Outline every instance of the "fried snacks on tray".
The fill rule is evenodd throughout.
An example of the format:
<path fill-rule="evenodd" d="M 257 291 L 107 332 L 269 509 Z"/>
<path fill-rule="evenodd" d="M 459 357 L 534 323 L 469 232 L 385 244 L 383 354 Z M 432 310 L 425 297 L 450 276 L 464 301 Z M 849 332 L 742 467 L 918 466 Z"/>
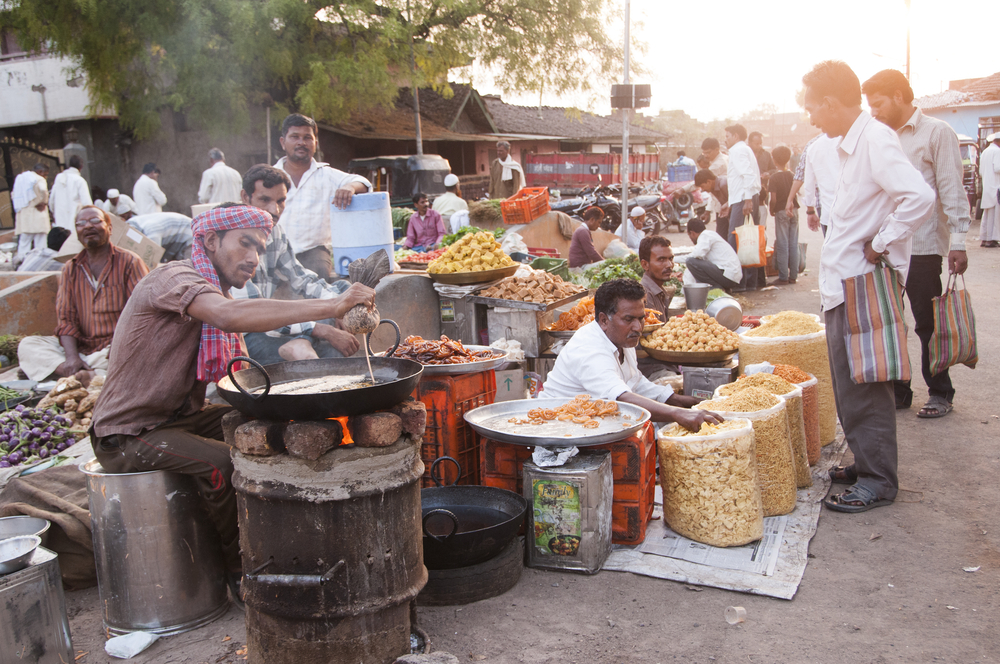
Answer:
<path fill-rule="evenodd" d="M 619 408 L 615 401 L 591 400 L 590 395 L 578 395 L 571 402 L 556 408 L 537 408 L 529 410 L 526 418 L 511 417 L 508 421 L 513 424 L 524 425 L 541 425 L 548 421 L 572 422 L 581 425 L 585 428 L 598 428 L 600 424 L 596 418 L 613 417 L 619 415 Z"/>
<path fill-rule="evenodd" d="M 460 364 L 495 359 L 499 354 L 489 350 L 469 350 L 460 341 L 452 340 L 443 334 L 439 340 L 426 340 L 419 336 L 411 335 L 405 338 L 392 356 L 413 360 L 425 365 L 439 365 Z"/>

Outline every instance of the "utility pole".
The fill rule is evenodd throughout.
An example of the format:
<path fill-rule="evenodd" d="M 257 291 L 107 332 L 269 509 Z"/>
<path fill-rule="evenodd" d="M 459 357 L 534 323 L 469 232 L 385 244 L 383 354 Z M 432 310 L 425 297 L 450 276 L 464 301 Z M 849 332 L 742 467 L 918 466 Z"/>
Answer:
<path fill-rule="evenodd" d="M 906 47 L 906 70 L 905 75 L 907 80 L 909 81 L 911 76 L 910 59 L 911 20 L 911 0 L 905 0 L 907 11 L 907 24 Z"/>
<path fill-rule="evenodd" d="M 410 0 L 407 0 L 407 11 L 409 23 L 410 50 L 411 52 L 411 86 L 414 102 L 415 124 L 416 154 L 419 156 L 423 155 L 422 135 L 419 93 L 416 77 L 416 73 L 415 54 L 413 40 L 413 31 L 412 12 L 410 6 Z"/>
<path fill-rule="evenodd" d="M 623 136 L 621 178 L 622 185 L 621 214 L 621 224 L 629 222 L 628 202 L 629 194 L 629 172 L 630 168 L 629 151 L 629 124 L 631 108 L 621 108 L 623 120 Z M 629 65 L 630 37 L 630 0 L 625 0 L 624 27 L 624 78 L 623 82 L 626 86 L 630 84 Z"/>

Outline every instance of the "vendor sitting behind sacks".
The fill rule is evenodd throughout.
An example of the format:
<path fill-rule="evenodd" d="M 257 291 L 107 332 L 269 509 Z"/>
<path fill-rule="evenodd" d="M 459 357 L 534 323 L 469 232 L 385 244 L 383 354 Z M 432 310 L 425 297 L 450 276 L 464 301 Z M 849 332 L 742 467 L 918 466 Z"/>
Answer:
<path fill-rule="evenodd" d="M 403 244 L 405 248 L 420 252 L 430 251 L 438 246 L 445 235 L 445 231 L 441 214 L 429 207 L 427 194 L 419 193 L 412 197 L 416 210 L 409 220 L 407 227 L 406 238 Z"/>
<path fill-rule="evenodd" d="M 687 255 L 686 268 L 683 279 L 684 284 L 706 283 L 729 292 L 738 288 L 742 275 L 742 266 L 735 250 L 719 235 L 713 231 L 707 230 L 703 221 L 696 219 L 688 222 L 687 231 L 689 238 L 695 245 L 694 250 Z"/>
<path fill-rule="evenodd" d="M 355 283 L 341 296 L 331 299 L 285 301 L 269 299 L 234 300 L 229 289 L 243 286 L 253 277 L 272 226 L 272 215 L 248 205 L 215 208 L 193 218 L 192 259 L 163 264 L 142 281 L 123 312 L 114 340 L 106 382 L 94 412 L 90 436 L 98 460 L 108 473 L 123 473 L 162 470 L 192 475 L 222 542 L 234 595 L 241 574 L 235 492 L 232 483 L 233 466 L 228 445 L 223 442 L 221 417 L 232 409 L 227 406 L 205 406 L 206 385 L 225 377 L 230 360 L 244 353 L 241 332 L 260 332 L 317 319 L 341 317 L 356 304 L 374 305 L 375 290 Z"/>
<path fill-rule="evenodd" d="M 561 352 L 543 387 L 541 398 L 572 398 L 584 393 L 596 399 L 619 401 L 642 407 L 651 412 L 653 422 L 677 422 L 689 430 L 697 431 L 703 423 L 717 423 L 723 421 L 720 416 L 709 411 L 689 410 L 702 399 L 675 394 L 669 386 L 656 385 L 643 376 L 637 367 L 636 349 L 643 328 L 645 291 L 638 282 L 628 279 L 616 279 L 602 284 L 595 296 L 595 320 L 579 329 Z"/>
<path fill-rule="evenodd" d="M 84 250 L 69 260 L 62 269 L 56 302 L 57 325 L 53 336 L 27 336 L 19 344 L 18 356 L 21 369 L 30 380 L 43 381 L 54 376 L 70 376 L 82 370 L 107 370 L 109 347 L 119 318 L 136 285 L 149 271 L 136 253 L 113 246 L 110 241 L 111 219 L 107 212 L 90 204 L 79 210 L 75 219 L 75 230 Z"/>
<path fill-rule="evenodd" d="M 596 250 L 593 239 L 593 232 L 599 229 L 606 214 L 598 207 L 594 206 L 587 209 L 584 213 L 584 224 L 580 225 L 574 232 L 570 243 L 568 260 L 570 268 L 578 268 L 588 266 L 603 260 L 601 254 Z"/>

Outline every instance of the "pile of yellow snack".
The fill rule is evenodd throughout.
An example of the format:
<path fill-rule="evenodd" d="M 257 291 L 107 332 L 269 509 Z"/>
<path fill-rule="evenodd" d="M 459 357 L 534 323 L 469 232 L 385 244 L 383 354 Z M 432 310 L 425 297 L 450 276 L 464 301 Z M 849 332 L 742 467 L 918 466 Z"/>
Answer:
<path fill-rule="evenodd" d="M 486 232 L 468 234 L 450 246 L 444 254 L 428 264 L 428 272 L 434 274 L 446 274 L 468 272 L 479 272 L 497 269 L 517 265 L 509 256 L 504 253 L 493 234 Z"/>
<path fill-rule="evenodd" d="M 641 340 L 642 347 L 656 350 L 694 352 L 710 352 L 733 351 L 739 347 L 739 336 L 734 332 L 719 324 L 713 317 L 709 316 L 701 310 L 695 311 L 687 310 L 683 316 L 669 318 L 665 325 Z"/>

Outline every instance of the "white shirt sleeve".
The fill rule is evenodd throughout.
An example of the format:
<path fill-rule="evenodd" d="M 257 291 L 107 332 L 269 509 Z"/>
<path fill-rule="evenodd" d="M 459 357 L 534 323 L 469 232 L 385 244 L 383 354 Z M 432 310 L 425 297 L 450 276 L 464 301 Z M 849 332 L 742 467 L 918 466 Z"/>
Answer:
<path fill-rule="evenodd" d="M 711 247 L 709 237 L 706 232 L 702 232 L 699 236 L 694 248 L 688 255 L 688 258 L 707 258 Z"/>

